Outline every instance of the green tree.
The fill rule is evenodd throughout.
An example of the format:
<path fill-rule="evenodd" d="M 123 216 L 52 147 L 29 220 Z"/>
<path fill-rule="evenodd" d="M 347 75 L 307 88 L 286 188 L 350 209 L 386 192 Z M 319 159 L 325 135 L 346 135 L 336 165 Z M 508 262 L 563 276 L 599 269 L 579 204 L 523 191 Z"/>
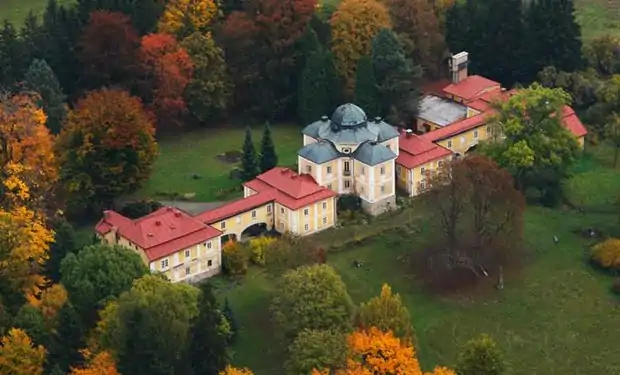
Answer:
<path fill-rule="evenodd" d="M 148 270 L 137 253 L 120 246 L 110 246 L 101 244 L 88 246 L 80 250 L 77 254 L 69 253 L 61 263 L 61 280 L 68 292 L 70 300 L 80 313 L 87 328 L 96 322 L 98 308 L 102 308 L 109 299 L 118 296 L 123 292 L 130 289 L 134 280 L 148 273 Z"/>
<path fill-rule="evenodd" d="M 86 346 L 85 340 L 89 327 L 85 327 L 79 313 L 71 302 L 67 302 L 59 311 L 56 318 L 56 330 L 52 336 L 49 348 L 50 354 L 48 358 L 50 367 L 57 367 L 61 374 L 65 374 L 69 371 L 70 367 L 82 362 L 82 356 L 78 351 Z"/>
<path fill-rule="evenodd" d="M 414 331 L 411 322 L 411 318 L 407 309 L 402 302 L 399 294 L 392 294 L 391 288 L 386 284 L 384 284 L 381 291 L 380 295 L 371 299 L 367 303 L 362 303 L 357 313 L 357 324 L 362 328 L 375 327 L 383 331 L 392 331 L 396 337 L 410 341 L 414 339 Z"/>
<path fill-rule="evenodd" d="M 239 329 L 238 323 L 234 313 L 230 305 L 228 298 L 226 298 L 224 303 L 223 314 L 229 323 L 230 329 L 229 343 L 234 343 L 237 337 Z"/>
<path fill-rule="evenodd" d="M 59 282 L 61 277 L 60 270 L 62 261 L 68 253 L 74 252 L 78 250 L 77 238 L 74 230 L 70 223 L 66 221 L 63 217 L 56 217 L 49 220 L 48 223 L 51 227 L 54 233 L 54 242 L 50 244 L 50 247 L 48 252 L 49 256 L 45 264 L 45 276 L 50 280 L 55 283 Z"/>
<path fill-rule="evenodd" d="M 271 303 L 271 312 L 275 321 L 280 328 L 280 332 L 286 337 L 293 338 L 304 329 L 329 330 L 336 332 L 346 332 L 351 328 L 354 306 L 343 281 L 332 267 L 324 264 L 320 265 L 303 266 L 287 272 L 278 280 L 275 294 Z"/>
<path fill-rule="evenodd" d="M 605 137 L 611 142 L 614 147 L 614 168 L 618 167 L 617 166 L 620 153 L 620 115 L 613 113 L 613 119 L 606 124 L 605 129 Z"/>
<path fill-rule="evenodd" d="M 255 178 L 259 173 L 255 148 L 253 143 L 252 136 L 251 128 L 248 126 L 246 129 L 244 142 L 242 150 L 243 153 L 241 163 L 241 177 L 242 181 L 249 181 Z"/>
<path fill-rule="evenodd" d="M 614 74 L 620 72 L 620 40 L 612 35 L 606 34 L 595 38 L 588 42 L 588 44 L 584 46 L 584 56 L 587 60 L 588 66 L 593 68 L 600 74 L 604 76 L 609 76 Z"/>
<path fill-rule="evenodd" d="M 194 65 L 193 75 L 185 91 L 185 96 L 189 110 L 193 117 L 203 124 L 215 116 L 223 114 L 228 107 L 232 93 L 232 84 L 227 72 L 223 51 L 215 42 L 209 34 L 193 33 L 182 41 L 181 46 L 186 49 L 191 58 Z"/>
<path fill-rule="evenodd" d="M 485 334 L 478 337 L 467 342 L 459 354 L 457 359 L 456 372 L 459 375 L 501 375 L 505 373 L 505 365 L 502 354 L 495 341 Z"/>
<path fill-rule="evenodd" d="M 521 90 L 508 100 L 497 104 L 497 114 L 491 126 L 494 135 L 493 140 L 481 144 L 479 151 L 497 162 L 499 166 L 507 169 L 514 176 L 517 188 L 522 191 L 531 188 L 539 190 L 542 195 L 542 200 L 547 204 L 555 204 L 561 195 L 561 181 L 569 175 L 569 169 L 579 153 L 579 147 L 576 138 L 567 130 L 562 121 L 562 113 L 570 98 L 566 92 L 560 89 L 545 88 L 536 83 L 529 87 Z"/>
<path fill-rule="evenodd" d="M 382 115 L 382 103 L 375 76 L 372 59 L 370 56 L 366 55 L 359 60 L 356 70 L 354 98 L 355 104 L 362 108 L 369 118 Z"/>
<path fill-rule="evenodd" d="M 313 369 L 328 368 L 339 368 L 345 364 L 347 356 L 347 347 L 346 336 L 342 333 L 337 333 L 326 330 L 303 330 L 297 336 L 289 348 L 289 358 L 285 365 L 286 373 L 291 375 L 310 374 Z"/>
<path fill-rule="evenodd" d="M 191 331 L 190 358 L 194 374 L 209 375 L 216 375 L 225 368 L 230 361 L 231 357 L 227 345 L 232 332 L 230 324 L 219 308 L 213 295 L 211 286 L 206 282 L 199 284 L 200 294 L 198 298 L 198 305 L 199 313 L 193 324 Z"/>
<path fill-rule="evenodd" d="M 66 98 L 54 73 L 47 63 L 43 60 L 35 59 L 30 65 L 24 79 L 23 86 L 26 91 L 36 92 L 39 96 L 37 103 L 44 111 L 47 116 L 47 120 L 46 124 L 50 131 L 55 134 L 59 133 L 67 111 L 65 100 Z"/>
<path fill-rule="evenodd" d="M 192 323 L 199 313 L 198 305 L 199 289 L 184 283 L 173 284 L 158 275 L 148 275 L 136 280 L 130 291 L 123 292 L 118 299 L 108 304 L 101 314 L 102 319 L 98 325 L 95 337 L 101 344 L 102 348 L 111 352 L 117 360 L 117 367 L 120 373 L 136 375 L 163 375 L 187 373 L 189 369 L 188 351 L 190 342 Z"/>
<path fill-rule="evenodd" d="M 406 126 L 413 122 L 418 110 L 420 96 L 416 81 L 421 77 L 421 67 L 413 66 L 411 62 L 406 56 L 404 48 L 395 33 L 389 29 L 383 29 L 372 39 L 372 63 L 381 101 L 381 112 L 387 116 L 389 121 L 395 125 Z"/>
<path fill-rule="evenodd" d="M 0 86 L 9 89 L 21 79 L 24 72 L 27 68 L 23 49 L 23 45 L 13 25 L 7 20 L 4 21 L 0 29 Z"/>
<path fill-rule="evenodd" d="M 342 82 L 336 71 L 332 53 L 320 47 L 316 52 L 310 54 L 306 59 L 306 64 L 303 70 L 299 84 L 298 105 L 298 114 L 304 124 L 306 125 L 318 120 L 324 115 L 329 115 L 339 102 L 342 88 L 341 86 Z"/>
<path fill-rule="evenodd" d="M 261 173 L 263 173 L 277 166 L 278 159 L 272 137 L 269 122 L 265 122 L 261 143 L 260 156 L 259 165 Z"/>
<path fill-rule="evenodd" d="M 155 31 L 158 21 L 163 13 L 166 2 L 158 0 L 142 0 L 138 1 L 132 0 L 99 0 L 95 1 L 89 0 L 78 0 L 76 8 L 83 22 L 87 21 L 89 16 L 93 11 L 100 10 L 104 10 L 123 13 L 129 16 L 138 31 L 143 35 Z"/>
<path fill-rule="evenodd" d="M 30 304 L 26 304 L 21 307 L 14 319 L 13 324 L 14 327 L 24 330 L 26 333 L 32 340 L 35 345 L 41 345 L 44 347 L 49 347 L 49 343 L 51 332 L 46 323 L 45 318 L 40 310 Z"/>

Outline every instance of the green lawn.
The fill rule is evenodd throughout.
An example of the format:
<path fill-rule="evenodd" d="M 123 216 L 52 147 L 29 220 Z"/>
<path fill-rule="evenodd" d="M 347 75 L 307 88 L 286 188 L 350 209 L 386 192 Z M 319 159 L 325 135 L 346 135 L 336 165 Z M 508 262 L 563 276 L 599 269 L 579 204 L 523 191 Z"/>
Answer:
<path fill-rule="evenodd" d="M 584 251 L 590 242 L 572 231 L 595 226 L 607 233 L 620 230 L 618 212 L 611 214 L 568 211 L 529 207 L 526 214 L 526 237 L 531 256 L 521 272 L 507 275 L 503 291 L 485 287 L 452 298 L 431 296 L 422 292 L 408 271 L 401 255 L 416 249 L 417 236 L 404 241 L 378 237 L 359 246 L 351 245 L 348 250 L 328 255 L 328 262 L 338 270 L 356 302 L 364 301 L 379 293 L 381 285 L 386 282 L 401 294 L 410 311 L 420 344 L 419 355 L 425 370 L 437 364 L 453 365 L 459 346 L 470 337 L 486 332 L 497 340 L 505 352 L 510 365 L 510 374 L 519 375 L 546 374 L 572 374 L 595 375 L 603 373 L 620 374 L 620 357 L 616 343 L 620 333 L 620 300 L 609 292 L 612 278 L 594 271 L 585 263 Z M 280 365 L 285 358 L 274 342 L 274 328 L 269 325 L 268 302 L 274 283 L 258 269 L 254 268 L 240 286 L 234 286 L 221 279 L 217 280 L 220 297 L 228 297 L 242 327 L 240 338 L 235 348 L 235 364 L 252 368 L 257 375 L 281 373 Z M 608 153 L 601 147 L 587 162 L 592 166 L 569 182 L 571 192 L 594 197 L 592 204 L 612 199 L 605 194 L 617 195 L 620 190 L 609 187 L 599 189 L 606 180 L 616 186 L 620 186 L 620 173 L 611 171 L 606 167 Z M 337 230 L 314 237 L 331 244 Z M 361 260 L 365 267 L 353 268 L 353 260 Z M 553 244 L 553 234 L 560 238 L 559 244 Z M 402 223 L 408 220 L 400 217 L 392 221 Z"/>
<path fill-rule="evenodd" d="M 142 189 L 132 196 L 142 198 L 146 197 L 164 199 L 170 194 L 196 193 L 194 201 L 214 201 L 231 198 L 242 194 L 238 192 L 222 194 L 217 192 L 240 187 L 239 180 L 229 179 L 229 174 L 235 164 L 227 163 L 216 159 L 217 155 L 230 151 L 241 150 L 243 144 L 245 131 L 243 127 L 229 129 L 209 129 L 186 132 L 178 136 L 165 138 L 159 142 L 160 154 L 154 166 L 154 170 L 150 178 Z M 271 127 L 274 142 L 279 159 L 279 165 L 286 166 L 293 166 L 296 162 L 296 153 L 302 144 L 301 128 L 293 125 L 279 125 Z M 255 126 L 253 130 L 253 138 L 258 153 L 262 132 L 262 126 Z M 200 175 L 200 179 L 193 179 L 194 174 Z"/>
<path fill-rule="evenodd" d="M 597 36 L 605 34 L 611 34 L 616 36 L 620 36 L 620 1 L 616 0 L 575 0 L 577 11 L 577 18 L 582 27 L 582 33 L 585 40 L 590 39 Z"/>
<path fill-rule="evenodd" d="M 17 29 L 21 28 L 23 20 L 25 19 L 29 11 L 32 11 L 38 14 L 42 13 L 45 9 L 48 0 L 0 0 L 0 20 L 7 19 L 15 25 Z M 57 0 L 58 4 L 61 5 L 72 3 L 74 0 Z"/>

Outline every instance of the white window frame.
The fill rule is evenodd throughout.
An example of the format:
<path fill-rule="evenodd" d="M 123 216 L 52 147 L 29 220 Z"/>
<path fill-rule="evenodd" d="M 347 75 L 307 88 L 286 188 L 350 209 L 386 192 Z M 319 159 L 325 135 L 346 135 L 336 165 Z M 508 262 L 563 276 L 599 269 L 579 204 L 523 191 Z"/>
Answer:
<path fill-rule="evenodd" d="M 309 216 L 309 209 L 305 208 L 303 212 L 304 216 Z"/>
<path fill-rule="evenodd" d="M 210 241 L 206 244 L 206 248 L 209 249 L 213 248 L 212 247 L 212 242 Z"/>
<path fill-rule="evenodd" d="M 256 211 L 257 210 L 252 210 L 251 215 L 252 219 L 256 219 L 257 214 Z"/>
<path fill-rule="evenodd" d="M 185 275 L 188 276 L 186 275 L 191 275 L 191 267 L 186 267 L 185 270 Z"/>
<path fill-rule="evenodd" d="M 382 166 L 380 168 L 380 175 L 385 175 L 385 168 L 386 167 Z"/>
<path fill-rule="evenodd" d="M 479 136 L 478 131 L 479 130 L 474 130 L 473 135 L 474 139 L 478 139 Z"/>
<path fill-rule="evenodd" d="M 327 207 L 327 203 L 328 202 L 324 201 L 323 200 L 322 205 L 323 210 L 325 210 Z"/>
<path fill-rule="evenodd" d="M 327 224 L 327 217 L 325 217 L 327 216 L 323 217 L 323 224 Z"/>
<path fill-rule="evenodd" d="M 272 208 L 271 205 L 267 205 L 267 213 L 271 213 L 272 212 Z"/>
<path fill-rule="evenodd" d="M 447 145 L 448 148 L 452 148 L 452 140 L 448 140 Z"/>
<path fill-rule="evenodd" d="M 190 258 L 191 256 L 191 250 L 186 250 L 185 249 L 184 254 L 186 258 Z"/>
<path fill-rule="evenodd" d="M 345 180 L 344 183 L 344 187 L 346 188 L 350 188 L 350 180 Z"/>
<path fill-rule="evenodd" d="M 332 174 L 332 168 L 331 166 L 327 166 L 326 168 L 327 174 Z"/>
<path fill-rule="evenodd" d="M 310 165 L 306 165 L 306 172 L 308 173 L 312 173 L 312 166 Z"/>
<path fill-rule="evenodd" d="M 161 269 L 165 269 L 169 267 L 169 262 L 167 258 L 166 259 L 162 259 L 160 262 Z"/>
<path fill-rule="evenodd" d="M 309 231 L 309 224 L 305 224 L 304 227 L 304 229 L 306 232 Z"/>
<path fill-rule="evenodd" d="M 221 229 L 226 229 L 226 221 L 222 221 L 220 227 L 221 225 Z"/>

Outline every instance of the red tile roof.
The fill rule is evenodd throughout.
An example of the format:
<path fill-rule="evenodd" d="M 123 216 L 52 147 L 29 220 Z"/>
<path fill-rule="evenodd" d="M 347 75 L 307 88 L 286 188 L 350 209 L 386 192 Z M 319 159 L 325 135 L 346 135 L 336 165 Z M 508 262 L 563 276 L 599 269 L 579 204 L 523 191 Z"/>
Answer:
<path fill-rule="evenodd" d="M 224 219 L 234 216 L 238 214 L 266 204 L 275 200 L 276 193 L 275 189 L 268 189 L 270 190 L 265 190 L 258 193 L 223 205 L 212 210 L 206 211 L 197 215 L 196 219 L 208 224 L 211 224 Z"/>
<path fill-rule="evenodd" d="M 113 211 L 104 211 L 104 216 L 96 226 L 96 231 L 101 234 L 106 234 L 115 227 L 119 235 L 143 249 L 150 261 L 163 257 L 168 256 L 177 251 L 197 244 L 219 236 L 222 232 L 207 225 L 178 209 L 170 207 L 164 207 L 146 216 L 135 220 L 129 219 Z"/>
<path fill-rule="evenodd" d="M 480 126 L 486 122 L 488 116 L 492 115 L 493 111 L 488 111 L 456 122 L 439 129 L 421 135 L 421 137 L 428 141 L 434 142 L 445 139 Z"/>
<path fill-rule="evenodd" d="M 563 109 L 563 118 L 564 124 L 577 138 L 584 137 L 588 132 L 584 125 L 582 123 L 579 118 L 571 107 L 565 106 Z"/>
<path fill-rule="evenodd" d="M 469 76 L 463 80 L 457 83 L 451 84 L 444 88 L 443 91 L 448 94 L 461 98 L 467 101 L 479 96 L 485 91 L 492 89 L 493 90 L 499 90 L 501 87 L 499 83 L 477 75 Z"/>
<path fill-rule="evenodd" d="M 407 136 L 406 133 L 401 133 L 399 144 L 400 151 L 396 161 L 396 163 L 410 169 L 424 164 L 433 160 L 447 157 L 453 154 L 451 151 L 434 143 L 414 134 Z"/>
<path fill-rule="evenodd" d="M 256 177 L 256 179 L 272 187 L 277 189 L 291 197 L 298 199 L 318 192 L 324 188 L 317 184 L 311 175 L 307 174 L 303 174 L 299 175 L 288 168 L 276 167 Z"/>

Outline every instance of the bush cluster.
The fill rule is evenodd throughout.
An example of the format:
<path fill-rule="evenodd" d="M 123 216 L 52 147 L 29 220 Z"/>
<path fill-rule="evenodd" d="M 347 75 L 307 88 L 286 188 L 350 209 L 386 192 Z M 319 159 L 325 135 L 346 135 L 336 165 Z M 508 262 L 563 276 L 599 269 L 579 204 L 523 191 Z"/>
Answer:
<path fill-rule="evenodd" d="M 605 269 L 608 269 L 614 271 L 620 271 L 620 239 L 616 238 L 610 238 L 593 246 L 591 250 L 591 260 L 596 264 Z"/>

